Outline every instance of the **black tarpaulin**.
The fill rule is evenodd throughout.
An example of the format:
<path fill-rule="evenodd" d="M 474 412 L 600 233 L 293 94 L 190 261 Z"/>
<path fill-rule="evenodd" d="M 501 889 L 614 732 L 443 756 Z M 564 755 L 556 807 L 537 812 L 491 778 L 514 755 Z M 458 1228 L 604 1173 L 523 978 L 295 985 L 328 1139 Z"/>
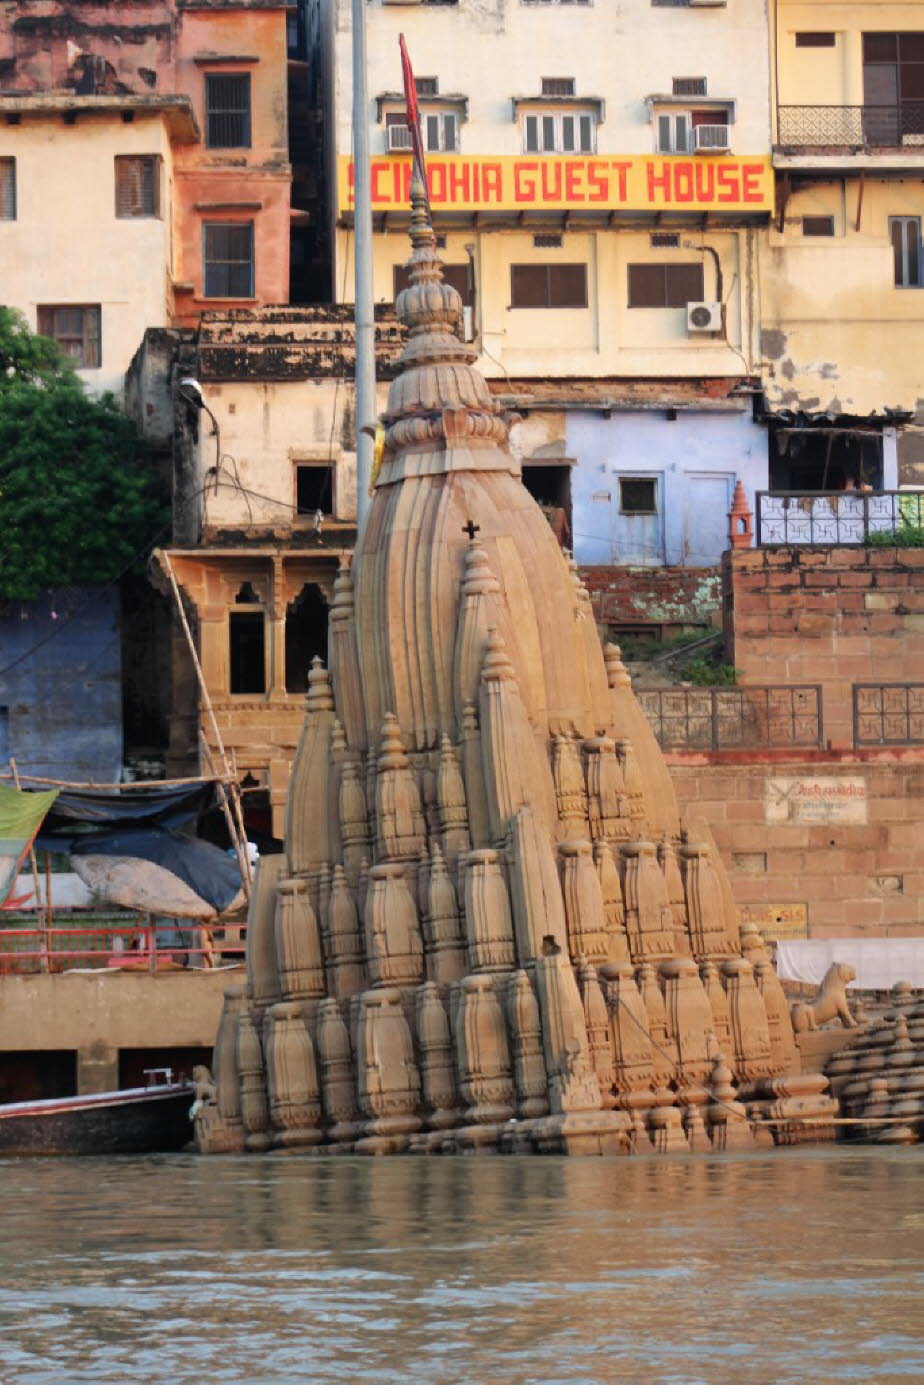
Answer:
<path fill-rule="evenodd" d="M 100 790 L 65 790 L 60 793 L 44 821 L 36 846 L 49 851 L 69 850 L 71 842 L 100 831 L 112 831 L 134 826 L 156 826 L 171 829 L 196 820 L 212 806 L 214 801 L 214 783 L 198 782 L 192 785 L 165 788 L 141 786 L 120 792 Z"/>
<path fill-rule="evenodd" d="M 241 875 L 237 862 L 212 844 L 171 831 L 155 827 L 150 829 L 131 829 L 114 833 L 93 833 L 74 842 L 71 849 L 72 857 L 129 858 L 148 862 L 174 875 L 218 913 L 228 908 L 241 892 Z"/>

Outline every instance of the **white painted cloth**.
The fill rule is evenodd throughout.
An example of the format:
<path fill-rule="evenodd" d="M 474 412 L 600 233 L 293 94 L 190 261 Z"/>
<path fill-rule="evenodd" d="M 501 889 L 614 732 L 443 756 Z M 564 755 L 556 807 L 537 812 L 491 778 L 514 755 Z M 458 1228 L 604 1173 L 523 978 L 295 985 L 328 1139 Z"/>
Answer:
<path fill-rule="evenodd" d="M 778 974 L 782 979 L 819 985 L 833 962 L 845 963 L 856 971 L 856 981 L 850 984 L 854 988 L 869 990 L 886 990 L 899 981 L 906 981 L 916 988 L 924 988 L 924 938 L 866 939 L 831 939 L 787 940 L 776 943 L 776 962 Z"/>

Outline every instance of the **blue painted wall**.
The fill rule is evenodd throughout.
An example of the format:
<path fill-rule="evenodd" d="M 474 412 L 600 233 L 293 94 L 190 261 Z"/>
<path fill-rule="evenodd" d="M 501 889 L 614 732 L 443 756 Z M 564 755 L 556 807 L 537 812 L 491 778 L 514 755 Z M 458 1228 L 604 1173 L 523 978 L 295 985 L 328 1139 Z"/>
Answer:
<path fill-rule="evenodd" d="M 0 769 L 12 754 L 21 773 L 77 781 L 115 782 L 120 776 L 122 757 L 120 606 L 118 590 L 85 588 L 54 592 L 33 603 L 14 603 L 0 610 Z"/>
<path fill-rule="evenodd" d="M 607 564 L 715 566 L 728 545 L 728 512 L 736 480 L 741 478 L 753 511 L 755 490 L 767 487 L 768 461 L 766 430 L 753 422 L 750 408 L 737 412 L 680 412 L 673 422 L 662 411 L 617 413 L 607 419 L 597 414 L 570 412 L 566 415 L 566 454 L 578 460 L 571 473 L 574 555 L 580 565 Z M 655 514 L 627 515 L 620 508 L 620 476 L 653 480 L 657 506 Z"/>

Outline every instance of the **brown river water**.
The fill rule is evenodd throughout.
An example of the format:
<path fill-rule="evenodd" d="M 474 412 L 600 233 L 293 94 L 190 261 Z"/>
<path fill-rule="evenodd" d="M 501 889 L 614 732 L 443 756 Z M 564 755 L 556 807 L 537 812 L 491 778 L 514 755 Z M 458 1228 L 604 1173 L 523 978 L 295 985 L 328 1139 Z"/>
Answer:
<path fill-rule="evenodd" d="M 0 1383 L 39 1385 L 214 1382 L 543 1382 L 664 1382 L 668 1385 L 788 1382 L 907 1382 L 924 1380 L 924 1149 L 883 1151 L 838 1148 L 722 1158 L 518 1159 L 197 1158 L 187 1155 L 114 1160 L 25 1160 L 0 1162 Z"/>

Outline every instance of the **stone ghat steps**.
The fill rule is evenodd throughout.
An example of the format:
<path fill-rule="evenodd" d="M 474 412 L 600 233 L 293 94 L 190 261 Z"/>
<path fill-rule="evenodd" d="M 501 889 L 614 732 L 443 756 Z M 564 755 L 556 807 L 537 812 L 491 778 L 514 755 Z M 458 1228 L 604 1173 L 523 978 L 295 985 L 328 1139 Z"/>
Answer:
<path fill-rule="evenodd" d="M 850 1138 L 888 1144 L 910 1144 L 924 1138 L 924 996 L 903 987 L 896 998 L 899 1003 L 884 1013 L 830 1059 L 826 1068 L 832 1091 L 839 1097 L 843 1117 L 859 1122 L 845 1133 Z"/>

